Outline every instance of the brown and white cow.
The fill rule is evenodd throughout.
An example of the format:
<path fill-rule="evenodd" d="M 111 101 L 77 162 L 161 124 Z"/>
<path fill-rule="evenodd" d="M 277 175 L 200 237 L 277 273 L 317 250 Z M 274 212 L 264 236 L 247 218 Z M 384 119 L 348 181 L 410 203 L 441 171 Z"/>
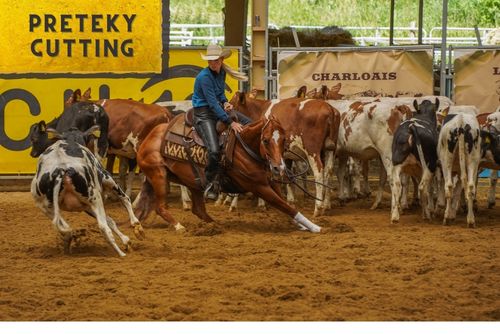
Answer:
<path fill-rule="evenodd" d="M 272 114 L 280 123 L 285 131 L 288 150 L 306 159 L 311 167 L 316 183 L 316 196 L 314 216 L 322 215 L 325 209 L 331 208 L 330 191 L 326 191 L 325 187 L 331 178 L 333 171 L 334 152 L 336 148 L 340 118 L 339 112 L 323 100 L 313 99 L 292 98 L 281 100 L 263 100 L 257 99 L 248 94 L 237 92 L 230 101 L 234 108 L 252 119 L 257 119 L 261 117 L 270 118 Z"/>
<path fill-rule="evenodd" d="M 342 202 L 347 198 L 345 182 L 345 175 L 347 167 L 347 161 L 349 156 L 362 161 L 367 161 L 373 159 L 380 159 L 382 164 L 380 171 L 380 186 L 374 203 L 372 208 L 376 208 L 381 203 L 383 188 L 388 175 L 390 176 L 392 171 L 391 152 L 391 145 L 394 132 L 402 121 L 411 117 L 411 110 L 407 106 L 398 104 L 394 101 L 387 101 L 383 102 L 377 101 L 372 102 L 350 101 L 343 101 L 340 103 L 333 103 L 334 106 L 338 107 L 342 114 L 337 147 L 337 156 L 339 160 L 339 165 L 337 171 L 337 175 L 339 182 L 339 197 Z"/>
<path fill-rule="evenodd" d="M 414 99 L 419 103 L 424 100 L 433 100 L 437 98 L 440 102 L 439 114 L 443 113 L 453 103 L 447 97 L 426 96 L 415 98 L 408 97 L 390 98 L 362 98 L 355 100 L 328 100 L 327 102 L 341 112 L 341 121 L 337 146 L 337 155 L 339 159 L 339 165 L 337 171 L 337 176 L 339 180 L 339 197 L 341 201 L 345 200 L 349 197 L 347 191 L 345 173 L 346 175 L 348 157 L 353 157 L 363 162 L 363 174 L 365 181 L 362 188 L 369 189 L 367 185 L 367 161 L 374 159 L 380 159 L 381 163 L 379 185 L 375 200 L 371 208 L 376 209 L 381 202 L 385 181 L 392 176 L 392 157 L 391 146 L 394 133 L 399 126 L 401 122 L 412 117 L 414 110 L 413 103 Z"/>

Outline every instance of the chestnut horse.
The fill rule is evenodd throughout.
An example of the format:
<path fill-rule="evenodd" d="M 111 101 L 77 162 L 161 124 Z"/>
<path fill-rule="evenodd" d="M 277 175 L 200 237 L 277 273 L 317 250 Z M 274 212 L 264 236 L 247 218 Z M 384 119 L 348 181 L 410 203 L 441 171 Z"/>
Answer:
<path fill-rule="evenodd" d="M 251 192 L 260 197 L 276 208 L 293 218 L 294 223 L 303 229 L 313 232 L 320 232 L 321 228 L 310 221 L 294 208 L 281 198 L 278 185 L 272 182 L 269 177 L 269 170 L 274 173 L 283 173 L 285 167 L 282 156 L 284 148 L 284 131 L 274 118 L 259 120 L 246 126 L 240 134 L 241 141 L 235 140 L 234 149 L 232 155 L 232 163 L 225 169 L 225 173 L 241 192 Z M 191 190 L 192 198 L 192 213 L 208 223 L 213 221 L 206 211 L 202 189 L 195 180 L 195 173 L 190 162 L 163 156 L 161 151 L 167 132 L 177 124 L 184 121 L 183 116 L 179 114 L 170 123 L 157 125 L 144 140 L 139 149 L 137 155 L 138 163 L 145 176 L 139 198 L 136 202 L 135 213 L 140 221 L 144 221 L 153 209 L 166 221 L 172 224 L 177 230 L 184 229 L 167 210 L 166 198 L 168 191 L 166 185 L 170 179 L 187 187 Z M 199 172 L 203 175 L 203 168 L 199 168 Z"/>

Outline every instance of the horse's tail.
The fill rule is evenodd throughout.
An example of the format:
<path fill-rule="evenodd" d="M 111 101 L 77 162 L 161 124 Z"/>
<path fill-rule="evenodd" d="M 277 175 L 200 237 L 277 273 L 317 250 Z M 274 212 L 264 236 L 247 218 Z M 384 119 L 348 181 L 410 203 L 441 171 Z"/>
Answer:
<path fill-rule="evenodd" d="M 155 196 L 154 195 L 154 190 L 151 184 L 146 177 L 142 184 L 141 190 L 134 201 L 133 205 L 134 209 L 134 213 L 141 222 L 145 221 L 154 207 Z"/>

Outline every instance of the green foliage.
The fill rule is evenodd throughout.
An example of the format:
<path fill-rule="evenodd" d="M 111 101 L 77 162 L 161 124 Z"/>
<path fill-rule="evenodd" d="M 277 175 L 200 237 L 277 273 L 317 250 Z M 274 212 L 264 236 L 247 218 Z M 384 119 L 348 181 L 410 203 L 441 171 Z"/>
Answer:
<path fill-rule="evenodd" d="M 343 27 L 354 26 L 389 27 L 390 14 L 390 0 L 269 0 L 269 22 L 282 27 L 292 25 L 314 25 L 321 26 L 334 25 Z M 448 7 L 448 26 L 459 27 L 473 27 L 476 23 L 480 27 L 497 27 L 500 23 L 500 0 L 449 0 Z M 170 6 L 172 23 L 202 23 L 223 24 L 223 9 L 225 0 L 172 0 Z M 395 0 L 395 26 L 402 27 L 408 27 L 413 22 L 418 22 L 418 0 Z M 441 26 L 442 0 L 424 0 L 424 27 L 428 32 L 431 27 Z"/>

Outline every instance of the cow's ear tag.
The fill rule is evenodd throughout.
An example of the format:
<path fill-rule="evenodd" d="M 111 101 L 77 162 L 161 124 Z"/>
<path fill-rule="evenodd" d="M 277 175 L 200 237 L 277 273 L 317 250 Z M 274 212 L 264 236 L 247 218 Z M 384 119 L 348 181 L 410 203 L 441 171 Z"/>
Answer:
<path fill-rule="evenodd" d="M 49 140 L 55 139 L 56 137 L 54 133 L 52 132 L 47 132 L 47 136 Z"/>
<path fill-rule="evenodd" d="M 101 134 L 101 133 L 100 129 L 97 129 L 93 131 L 92 134 L 94 137 L 99 138 Z"/>
<path fill-rule="evenodd" d="M 485 138 L 485 143 L 488 144 L 492 143 L 491 142 L 491 139 L 488 137 Z"/>

